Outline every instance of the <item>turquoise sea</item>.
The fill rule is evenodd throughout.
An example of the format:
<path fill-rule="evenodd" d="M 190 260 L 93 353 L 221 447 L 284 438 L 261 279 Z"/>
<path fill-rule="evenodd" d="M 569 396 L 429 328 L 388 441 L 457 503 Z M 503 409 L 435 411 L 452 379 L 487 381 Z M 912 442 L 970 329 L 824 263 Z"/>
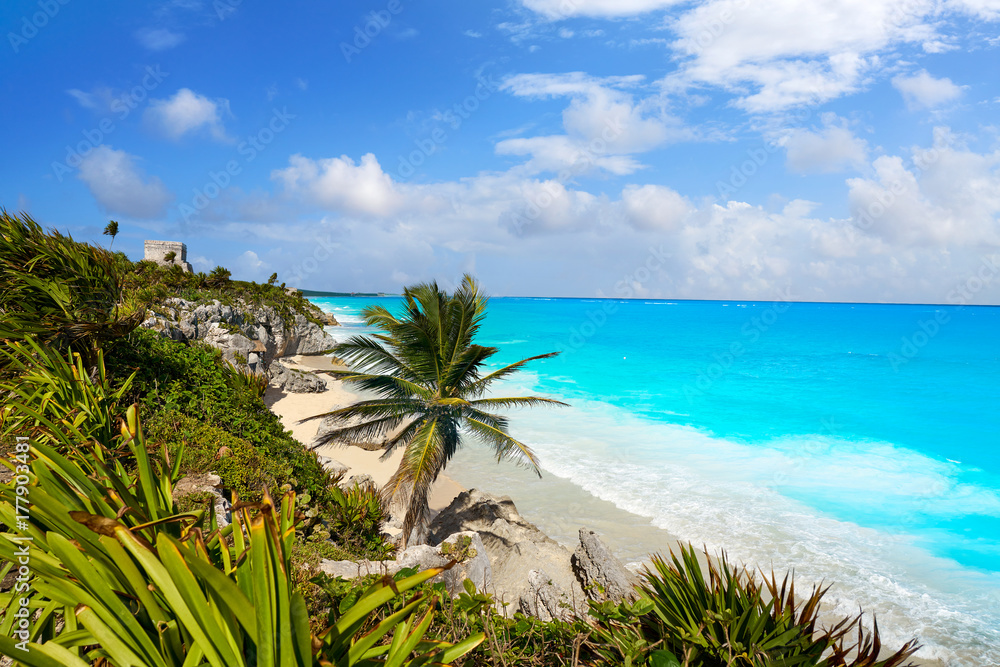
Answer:
<path fill-rule="evenodd" d="M 512 495 L 522 512 L 559 540 L 571 543 L 581 524 L 597 529 L 622 558 L 640 563 L 649 552 L 666 550 L 669 534 L 769 570 L 794 569 L 800 585 L 822 580 L 833 584 L 827 609 L 833 613 L 875 612 L 887 643 L 897 645 L 915 635 L 925 646 L 918 655 L 953 665 L 1000 666 L 1000 308 L 909 305 L 493 298 L 480 343 L 499 346 L 498 363 L 560 349 L 561 356 L 537 363 L 501 389 L 505 393 L 537 393 L 567 401 L 571 408 L 519 411 L 512 415 L 512 434 L 533 445 L 541 460 L 543 479 L 473 449 L 458 455 L 446 473 L 464 485 Z M 312 299 L 345 326 L 330 329 L 338 338 L 365 332 L 359 314 L 367 303 L 398 304 L 397 297 Z"/>

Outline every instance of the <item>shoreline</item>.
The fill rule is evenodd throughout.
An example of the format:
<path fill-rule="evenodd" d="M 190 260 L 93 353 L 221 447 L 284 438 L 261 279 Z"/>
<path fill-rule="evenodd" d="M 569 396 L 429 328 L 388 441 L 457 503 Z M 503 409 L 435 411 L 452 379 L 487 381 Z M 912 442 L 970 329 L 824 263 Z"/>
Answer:
<path fill-rule="evenodd" d="M 316 374 L 327 383 L 328 391 L 319 393 L 289 393 L 269 387 L 264 397 L 265 403 L 281 420 L 284 427 L 292 432 L 293 437 L 308 449 L 316 434 L 322 420 L 318 419 L 298 424 L 299 420 L 346 406 L 360 399 L 362 395 L 346 388 L 342 382 L 322 373 Z M 325 445 L 314 450 L 319 455 L 333 459 L 348 467 L 347 477 L 358 475 L 369 475 L 380 488 L 385 484 L 398 467 L 403 454 L 401 448 L 385 461 L 380 460 L 382 455 L 381 451 L 369 451 L 353 446 Z M 433 514 L 444 508 L 465 489 L 443 472 L 434 483 L 430 493 L 430 508 Z M 329 357 L 297 356 L 281 358 L 280 362 L 288 368 L 309 372 L 343 367 L 332 364 Z"/>
<path fill-rule="evenodd" d="M 639 558 L 626 543 L 648 543 L 653 536 L 662 547 L 657 552 L 664 556 L 688 543 L 670 532 L 655 526 L 650 519 L 625 510 L 582 489 L 574 482 L 550 473 L 539 479 L 531 475 L 530 489 L 525 486 L 525 471 L 513 465 L 498 464 L 473 446 L 460 451 L 452 461 L 453 467 L 462 467 L 466 485 L 494 494 L 510 496 L 521 515 L 550 537 L 572 551 L 578 541 L 577 534 L 581 526 L 596 531 L 615 555 L 631 570 L 637 573 L 650 562 L 650 552 Z M 268 407 L 280 417 L 282 422 L 305 447 L 313 440 L 321 420 L 295 423 L 300 419 L 347 405 L 361 398 L 362 394 L 345 388 L 342 382 L 320 373 L 329 390 L 322 393 L 288 394 L 270 387 L 264 397 Z M 315 450 L 319 455 L 335 459 L 349 468 L 347 475 L 368 474 L 379 487 L 386 482 L 398 466 L 402 450 L 383 462 L 379 451 L 368 451 L 359 447 L 326 445 Z M 430 506 L 432 517 L 467 488 L 443 472 L 431 489 Z M 328 356 L 298 356 L 280 359 L 287 367 L 310 372 L 344 367 L 333 363 Z M 909 660 L 917 667 L 944 667 L 946 663 L 929 657 L 915 656 Z M 488 481 L 482 477 L 489 462 Z M 695 545 L 700 560 L 704 560 L 700 547 Z M 574 501 L 565 507 L 566 498 Z M 730 564 L 739 564 L 734 558 Z"/>

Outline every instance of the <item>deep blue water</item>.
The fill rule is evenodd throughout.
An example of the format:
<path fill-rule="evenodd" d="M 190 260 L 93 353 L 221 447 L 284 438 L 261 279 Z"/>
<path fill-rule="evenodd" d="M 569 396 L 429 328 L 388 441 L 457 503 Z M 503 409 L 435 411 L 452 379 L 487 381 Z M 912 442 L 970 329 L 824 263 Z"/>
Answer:
<path fill-rule="evenodd" d="M 903 637 L 917 633 L 928 646 L 924 654 L 959 664 L 1000 664 L 1000 326 L 1000 308 L 899 305 L 493 298 L 480 343 L 499 346 L 498 363 L 560 349 L 561 356 L 537 363 L 503 390 L 539 393 L 567 401 L 573 408 L 517 413 L 511 431 L 537 447 L 544 469 L 685 539 L 727 549 L 744 560 L 795 567 L 797 572 L 839 582 L 840 605 L 848 612 L 859 603 L 879 611 L 880 625 Z M 378 299 L 314 299 L 346 325 L 337 335 L 360 332 L 358 314 L 362 306 L 379 300 L 392 308 L 396 298 Z"/>

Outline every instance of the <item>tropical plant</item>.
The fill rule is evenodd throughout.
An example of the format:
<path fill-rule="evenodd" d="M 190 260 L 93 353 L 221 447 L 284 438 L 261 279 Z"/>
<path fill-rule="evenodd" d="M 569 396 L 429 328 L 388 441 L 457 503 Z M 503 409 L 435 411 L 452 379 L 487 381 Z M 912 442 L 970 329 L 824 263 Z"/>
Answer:
<path fill-rule="evenodd" d="M 680 555 L 672 553 L 670 562 L 656 555 L 644 572 L 640 599 L 634 603 L 591 603 L 591 613 L 597 620 L 594 645 L 604 664 L 661 665 L 677 664 L 710 667 L 763 667 L 771 664 L 786 667 L 899 667 L 919 648 L 911 641 L 890 655 L 883 657 L 877 622 L 870 633 L 863 627 L 861 616 L 839 620 L 829 627 L 819 626 L 820 603 L 828 588 L 814 586 L 809 596 L 798 600 L 790 574 L 779 582 L 773 572 L 759 579 L 748 570 L 731 567 L 724 554 L 716 561 L 705 552 L 706 572 L 694 547 L 682 547 Z"/>
<path fill-rule="evenodd" d="M 111 220 L 106 226 L 103 231 L 103 234 L 111 237 L 111 243 L 109 248 L 113 248 L 113 244 L 116 237 L 119 231 L 119 224 L 117 221 Z"/>
<path fill-rule="evenodd" d="M 210 273 L 208 277 L 208 283 L 216 287 L 221 287 L 230 281 L 231 275 L 230 271 L 221 266 L 216 266 Z"/>
<path fill-rule="evenodd" d="M 536 456 L 528 446 L 508 435 L 508 419 L 490 410 L 545 404 L 566 405 L 558 401 L 536 396 L 484 397 L 492 383 L 513 374 L 531 361 L 554 357 L 557 353 L 539 354 L 484 374 L 486 362 L 500 350 L 473 343 L 486 314 L 487 300 L 472 277 L 467 275 L 452 296 L 440 290 L 436 283 L 422 284 L 404 289 L 403 315 L 398 318 L 383 306 L 373 305 L 362 311 L 366 324 L 383 332 L 370 337 L 356 336 L 334 348 L 335 355 L 359 370 L 329 372 L 335 377 L 378 395 L 375 399 L 360 401 L 350 406 L 309 418 L 333 417 L 342 424 L 316 443 L 339 443 L 359 439 L 387 438 L 383 460 L 399 448 L 405 450 L 399 467 L 382 491 L 387 504 L 407 507 L 403 525 L 403 548 L 411 538 L 411 531 L 424 528 L 430 486 L 470 434 L 492 447 L 499 459 L 511 459 L 529 466 L 540 475 Z"/>
<path fill-rule="evenodd" d="M 164 254 L 164 260 L 167 262 L 172 264 L 176 258 L 176 251 L 170 251 Z"/>
<path fill-rule="evenodd" d="M 127 334 L 138 326 L 145 313 L 143 308 L 130 307 L 125 301 L 116 267 L 116 256 L 109 251 L 76 241 L 56 231 L 47 234 L 29 215 L 12 215 L 0 209 L 0 313 L 0 340 L 23 340 L 30 337 L 42 346 L 79 351 L 88 369 L 93 366 L 98 348 Z"/>
<path fill-rule="evenodd" d="M 455 645 L 424 639 L 430 616 L 417 620 L 413 613 L 428 600 L 412 599 L 399 612 L 370 628 L 371 611 L 442 572 L 437 568 L 403 580 L 378 583 L 321 633 L 312 635 L 303 599 L 291 589 L 291 555 L 296 533 L 295 493 L 289 492 L 276 504 L 265 490 L 260 503 L 235 503 L 232 525 L 220 530 L 213 512 L 180 512 L 171 497 L 179 466 L 149 452 L 135 406 L 129 407 L 118 436 L 109 438 L 102 424 L 113 403 L 100 393 L 77 389 L 57 392 L 51 400 L 32 390 L 7 401 L 3 417 L 28 439 L 18 442 L 14 461 L 3 463 L 17 474 L 14 484 L 0 486 L 0 522 L 18 531 L 0 533 L 0 559 L 30 564 L 18 586 L 0 596 L 0 653 L 30 667 L 82 667 L 89 665 L 180 667 L 187 665 L 285 667 L 447 663 L 475 647 L 483 638 L 475 635 Z M 21 365 L 58 366 L 58 354 L 15 346 L 12 353 L 24 355 Z M 98 381 L 64 372 L 67 383 L 86 384 Z M 376 645 L 391 633 L 391 644 Z M 26 513 L 22 488 L 31 504 Z M 88 424 L 98 414 L 99 426 Z"/>

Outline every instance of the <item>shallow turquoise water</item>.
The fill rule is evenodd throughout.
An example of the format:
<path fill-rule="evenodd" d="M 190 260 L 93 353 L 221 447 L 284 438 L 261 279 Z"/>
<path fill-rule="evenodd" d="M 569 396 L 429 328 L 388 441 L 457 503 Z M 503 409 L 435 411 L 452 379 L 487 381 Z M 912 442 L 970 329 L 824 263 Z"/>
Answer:
<path fill-rule="evenodd" d="M 570 409 L 518 412 L 512 432 L 537 448 L 545 470 L 684 539 L 726 549 L 737 558 L 838 582 L 831 599 L 847 614 L 859 605 L 877 612 L 886 636 L 901 639 L 917 634 L 927 647 L 921 654 L 964 665 L 1000 665 L 1000 308 L 839 304 L 499 298 L 493 300 L 480 342 L 501 347 L 498 363 L 559 349 L 561 356 L 538 363 L 503 390 L 541 393 L 571 402 Z M 357 313 L 369 302 L 397 303 L 388 299 L 315 299 L 346 325 L 337 336 L 363 332 Z M 490 482 L 487 459 L 468 458 L 448 473 L 466 485 Z M 643 543 L 617 545 L 626 554 L 659 547 Z M 541 506 L 560 512 L 550 497 Z"/>

